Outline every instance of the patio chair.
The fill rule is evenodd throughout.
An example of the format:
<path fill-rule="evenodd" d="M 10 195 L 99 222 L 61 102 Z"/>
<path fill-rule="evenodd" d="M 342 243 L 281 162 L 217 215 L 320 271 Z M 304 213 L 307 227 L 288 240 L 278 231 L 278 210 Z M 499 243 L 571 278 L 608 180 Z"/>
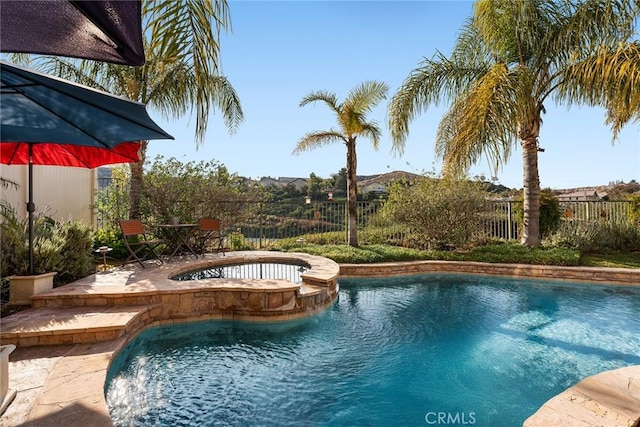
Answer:
<path fill-rule="evenodd" d="M 202 218 L 198 220 L 199 232 L 199 247 L 202 248 L 202 252 L 205 253 L 209 247 L 210 248 L 215 249 L 215 252 L 222 252 L 223 256 L 225 256 L 224 247 L 224 241 L 225 235 L 222 233 L 220 221 L 215 218 Z"/>
<path fill-rule="evenodd" d="M 136 261 L 144 268 L 146 268 L 142 261 L 150 259 L 152 257 L 164 263 L 156 251 L 156 248 L 164 242 L 164 240 L 158 239 L 149 239 L 140 220 L 122 220 L 119 222 L 125 245 L 130 254 L 125 263 L 132 259 Z"/>

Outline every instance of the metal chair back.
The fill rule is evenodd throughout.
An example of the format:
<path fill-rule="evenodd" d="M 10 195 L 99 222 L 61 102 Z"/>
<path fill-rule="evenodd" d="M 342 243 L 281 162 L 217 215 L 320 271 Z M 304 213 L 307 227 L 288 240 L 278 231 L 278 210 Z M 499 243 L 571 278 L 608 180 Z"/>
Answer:
<path fill-rule="evenodd" d="M 204 251 L 210 247 L 217 252 L 222 252 L 223 256 L 225 255 L 224 248 L 224 240 L 225 236 L 222 232 L 220 220 L 216 218 L 201 218 L 198 222 L 202 247 Z"/>

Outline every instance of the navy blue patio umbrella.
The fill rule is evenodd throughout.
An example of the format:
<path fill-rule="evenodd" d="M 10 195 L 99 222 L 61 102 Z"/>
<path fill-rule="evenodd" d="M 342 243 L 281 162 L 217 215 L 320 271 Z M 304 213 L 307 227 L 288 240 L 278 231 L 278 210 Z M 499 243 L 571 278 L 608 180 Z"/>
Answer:
<path fill-rule="evenodd" d="M 29 184 L 27 210 L 29 217 L 29 273 L 33 275 L 33 213 L 35 209 L 32 190 L 32 168 L 34 163 L 65 166 L 70 164 L 56 159 L 67 158 L 70 152 L 83 153 L 78 157 L 85 167 L 96 167 L 97 163 L 107 164 L 120 162 L 114 160 L 117 152 L 132 151 L 119 145 L 130 142 L 157 139 L 174 139 L 150 118 L 144 104 L 138 103 L 65 80 L 0 61 L 0 78 L 1 82 L 0 97 L 0 164 L 29 164 L 28 178 Z M 128 155 L 128 161 L 137 161 L 137 156 Z M 57 156 L 53 150 L 58 150 L 61 155 Z M 27 156 L 20 152 L 26 148 Z"/>

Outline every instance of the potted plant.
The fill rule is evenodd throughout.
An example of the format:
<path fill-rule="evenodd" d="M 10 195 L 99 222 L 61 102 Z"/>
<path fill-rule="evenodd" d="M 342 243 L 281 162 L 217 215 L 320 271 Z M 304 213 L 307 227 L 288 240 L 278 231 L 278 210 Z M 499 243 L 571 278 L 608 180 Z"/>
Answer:
<path fill-rule="evenodd" d="M 47 246 L 53 249 L 51 245 L 43 244 L 50 234 L 47 229 L 51 227 L 51 222 L 42 217 L 38 218 L 36 222 L 36 236 L 38 236 L 34 241 L 34 274 L 29 274 L 28 235 L 25 222 L 17 217 L 14 210 L 3 211 L 0 235 L 2 250 L 2 276 L 8 278 L 10 282 L 9 295 L 9 305 L 31 305 L 30 297 L 35 294 L 49 290 L 53 288 L 53 279 L 57 272 L 46 272 L 41 269 L 45 263 L 42 256 Z"/>
<path fill-rule="evenodd" d="M 31 273 L 29 265 L 28 234 L 24 220 L 19 219 L 14 212 L 2 212 L 2 220 L 0 224 L 0 248 L 2 254 L 0 276 L 10 278 L 9 291 L 9 305 L 30 305 L 32 295 L 50 290 L 54 287 L 54 276 L 61 284 L 89 274 L 93 265 L 92 250 L 92 230 L 85 224 L 75 221 L 63 223 L 57 223 L 41 214 L 35 221 L 33 248 L 33 268 Z"/>

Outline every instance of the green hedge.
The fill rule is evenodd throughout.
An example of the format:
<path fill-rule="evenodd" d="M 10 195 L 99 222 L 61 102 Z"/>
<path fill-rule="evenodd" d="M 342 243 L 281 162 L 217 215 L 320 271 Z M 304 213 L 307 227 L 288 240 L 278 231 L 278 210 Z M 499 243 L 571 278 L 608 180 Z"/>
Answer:
<path fill-rule="evenodd" d="M 37 216 L 34 221 L 34 274 L 54 271 L 58 273 L 54 279 L 54 285 L 59 285 L 67 283 L 90 274 L 94 267 L 92 251 L 93 245 L 93 234 L 89 226 L 78 221 L 73 221 L 60 223 L 44 216 Z M 28 275 L 28 225 L 26 219 L 22 220 L 17 217 L 13 210 L 2 213 L 2 220 L 0 224 L 0 240 L 1 258 L 0 275 L 4 278 L 13 275 Z"/>

